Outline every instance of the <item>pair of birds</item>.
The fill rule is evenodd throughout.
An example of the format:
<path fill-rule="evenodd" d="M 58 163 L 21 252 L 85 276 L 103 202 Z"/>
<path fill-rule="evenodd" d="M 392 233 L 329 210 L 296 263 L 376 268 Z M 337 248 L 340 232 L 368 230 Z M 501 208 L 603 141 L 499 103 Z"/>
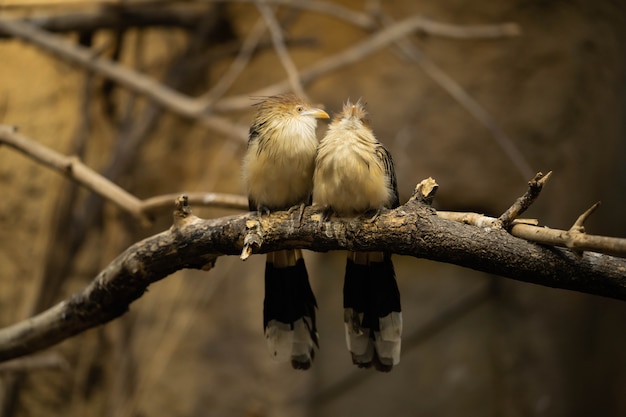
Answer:
<path fill-rule="evenodd" d="M 384 208 L 396 208 L 399 204 L 396 179 L 391 155 L 376 138 L 368 124 L 366 111 L 360 100 L 354 104 L 348 101 L 332 121 L 324 138 L 319 142 L 316 136 L 317 119 L 330 119 L 327 113 L 292 95 L 280 95 L 267 98 L 256 104 L 257 114 L 250 129 L 248 146 L 243 165 L 243 175 L 248 194 L 250 210 L 257 210 L 259 215 L 313 203 L 324 207 L 323 219 L 333 215 L 348 217 L 373 212 L 375 217 Z M 399 362 L 402 325 L 400 298 L 390 252 L 348 252 L 343 288 L 344 318 L 347 346 L 352 356 L 353 363 L 360 367 L 388 371 Z M 308 275 L 301 250 L 291 249 L 267 254 L 265 274 L 264 325 L 265 336 L 272 356 L 279 361 L 289 361 L 295 369 L 307 369 L 311 366 L 318 343 L 315 315 L 316 301 L 308 279 Z"/>

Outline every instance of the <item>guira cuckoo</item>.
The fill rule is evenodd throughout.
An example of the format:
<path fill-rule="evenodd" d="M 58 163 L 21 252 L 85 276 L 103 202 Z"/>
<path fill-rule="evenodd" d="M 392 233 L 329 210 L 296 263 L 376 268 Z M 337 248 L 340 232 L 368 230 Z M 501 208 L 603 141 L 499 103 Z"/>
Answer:
<path fill-rule="evenodd" d="M 392 157 L 385 147 L 376 139 L 368 123 L 364 105 L 360 100 L 353 105 L 349 100 L 343 107 L 342 112 L 335 116 L 319 146 L 314 175 L 313 203 L 324 206 L 323 220 L 334 214 L 344 218 L 373 212 L 375 218 L 383 208 L 396 208 L 399 204 L 396 178 Z M 343 289 L 344 319 L 347 346 L 352 356 L 353 363 L 362 368 L 374 367 L 378 370 L 387 372 L 400 361 L 402 322 L 400 297 L 390 252 L 348 252 Z"/>
<path fill-rule="evenodd" d="M 257 112 L 249 132 L 248 148 L 243 162 L 243 175 L 247 190 L 250 211 L 257 210 L 260 216 L 276 210 L 283 210 L 311 203 L 312 179 L 318 144 L 316 135 L 317 119 L 330 117 L 325 111 L 314 107 L 293 95 L 281 95 L 268 97 L 256 104 Z M 314 348 L 319 345 L 315 317 L 316 300 L 309 283 L 308 276 L 301 249 L 289 249 L 267 254 L 265 270 L 265 291 L 263 320 L 265 337 L 272 357 L 278 361 L 290 361 L 294 369 L 309 369 L 314 358 Z"/>

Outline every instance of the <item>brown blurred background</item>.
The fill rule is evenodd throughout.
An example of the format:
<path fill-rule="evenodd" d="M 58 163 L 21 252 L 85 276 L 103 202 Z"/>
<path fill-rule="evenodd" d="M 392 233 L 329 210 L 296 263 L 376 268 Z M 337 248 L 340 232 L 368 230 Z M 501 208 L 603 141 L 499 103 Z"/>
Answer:
<path fill-rule="evenodd" d="M 221 257 L 212 272 L 181 271 L 154 285 L 121 319 L 73 338 L 43 353 L 64 364 L 59 368 L 0 374 L 0 416 L 420 416 L 626 416 L 626 303 L 517 282 L 427 260 L 395 257 L 405 322 L 402 363 L 388 375 L 353 368 L 343 336 L 341 293 L 344 262 L 341 253 L 305 254 L 319 306 L 321 347 L 312 370 L 303 373 L 270 361 L 262 333 L 263 257 L 257 255 L 243 264 L 237 257 Z M 503 151 L 490 128 L 475 118 L 435 80 L 425 65 L 408 59 L 398 46 L 387 47 L 357 62 L 322 76 L 304 88 L 312 101 L 323 104 L 332 115 L 347 98 L 367 100 L 374 131 L 394 155 L 402 200 L 406 200 L 417 182 L 431 175 L 440 185 L 436 208 L 499 214 L 522 194 L 535 171 L 554 171 L 553 177 L 528 215 L 551 227 L 568 228 L 579 214 L 599 199 L 604 203 L 586 227 L 589 233 L 626 237 L 626 10 L 622 1 L 575 0 L 567 2 L 535 0 L 481 1 L 344 1 L 335 2 L 348 9 L 399 20 L 414 15 L 457 26 L 517 22 L 523 31 L 520 37 L 466 40 L 421 33 L 410 36 L 412 48 L 434 64 L 476 101 L 521 155 L 530 170 L 530 176 Z M 80 155 L 83 161 L 140 198 L 175 192 L 202 191 L 241 193 L 239 168 L 246 142 L 152 105 L 150 101 L 79 67 L 61 61 L 24 42 L 0 38 L 0 123 L 20 126 L 20 132 L 60 152 Z M 22 320 L 78 291 L 131 243 L 170 227 L 171 215 L 165 210 L 147 230 L 113 205 L 98 200 L 63 177 L 5 147 L 0 150 L 0 327 Z M 60 35 L 195 97 L 218 84 L 260 15 L 252 2 L 180 2 L 176 5 L 197 16 L 190 27 L 95 30 Z M 284 6 L 275 8 L 294 63 L 300 70 L 369 37 L 369 31 L 328 13 Z M 225 95 L 246 95 L 287 78 L 266 31 L 249 63 Z M 52 6 L 7 1 L 0 3 L 0 18 L 34 17 L 100 10 L 82 1 L 51 1 Z M 247 105 L 243 110 L 221 114 L 245 129 L 252 115 Z M 237 212 L 194 206 L 194 214 L 209 218 Z M 165 5 L 144 3 L 142 10 L 157 10 Z"/>

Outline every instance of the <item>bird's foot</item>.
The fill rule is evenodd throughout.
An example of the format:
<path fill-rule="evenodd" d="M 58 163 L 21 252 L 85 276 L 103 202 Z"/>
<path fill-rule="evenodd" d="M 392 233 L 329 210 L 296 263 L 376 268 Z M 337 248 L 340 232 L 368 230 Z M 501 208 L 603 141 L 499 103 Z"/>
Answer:
<path fill-rule="evenodd" d="M 305 203 L 300 203 L 302 204 L 291 207 L 288 211 L 289 215 L 291 215 L 295 212 L 297 212 L 296 221 L 296 227 L 300 227 L 303 218 L 304 212 L 306 205 Z"/>
<path fill-rule="evenodd" d="M 379 209 L 367 211 L 364 215 L 364 217 L 370 217 L 367 220 L 368 223 L 374 223 L 378 218 L 382 212 L 382 208 L 379 208 Z"/>
<path fill-rule="evenodd" d="M 330 220 L 330 219 L 334 213 L 334 210 L 329 206 L 323 208 L 320 214 L 320 219 L 319 221 L 320 225 Z"/>
<path fill-rule="evenodd" d="M 258 216 L 269 215 L 271 211 L 270 211 L 269 207 L 262 205 L 258 205 L 257 208 Z"/>

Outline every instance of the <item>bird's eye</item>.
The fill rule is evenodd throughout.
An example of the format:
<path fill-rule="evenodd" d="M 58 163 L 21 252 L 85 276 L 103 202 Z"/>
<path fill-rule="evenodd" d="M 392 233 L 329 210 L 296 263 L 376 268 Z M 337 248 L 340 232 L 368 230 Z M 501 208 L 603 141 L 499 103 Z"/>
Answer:
<path fill-rule="evenodd" d="M 300 113 L 305 109 L 301 106 L 297 106 L 296 109 L 297 112 Z"/>

